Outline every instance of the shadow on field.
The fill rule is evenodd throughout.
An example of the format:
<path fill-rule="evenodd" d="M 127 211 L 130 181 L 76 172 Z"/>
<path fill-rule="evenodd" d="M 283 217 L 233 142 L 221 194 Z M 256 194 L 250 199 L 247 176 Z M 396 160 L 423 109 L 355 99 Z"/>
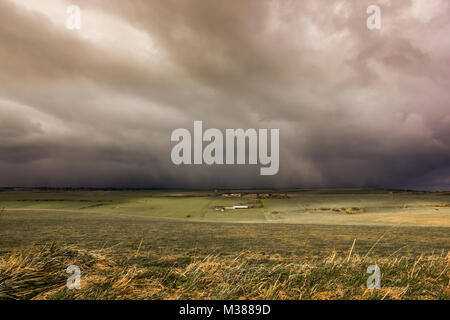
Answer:
<path fill-rule="evenodd" d="M 0 252 L 6 253 L 18 248 L 55 242 L 65 245 L 74 245 L 79 248 L 92 249 L 112 248 L 115 255 L 126 255 L 140 247 L 140 253 L 159 256 L 175 254 L 181 254 L 187 257 L 215 254 L 224 255 L 232 255 L 245 250 L 251 250 L 256 253 L 320 257 L 334 252 L 343 253 L 347 252 L 356 238 L 354 253 L 364 255 L 370 250 L 372 254 L 386 256 L 394 253 L 415 254 L 428 253 L 450 249 L 450 239 L 448 228 L 428 227 L 404 227 L 317 225 L 207 223 L 152 219 L 154 218 L 103 214 L 50 212 L 5 211 L 0 224 Z"/>

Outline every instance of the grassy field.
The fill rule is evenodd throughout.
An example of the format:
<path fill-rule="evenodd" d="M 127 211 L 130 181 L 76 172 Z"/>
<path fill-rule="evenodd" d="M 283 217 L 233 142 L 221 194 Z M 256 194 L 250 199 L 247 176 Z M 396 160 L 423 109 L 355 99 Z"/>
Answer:
<path fill-rule="evenodd" d="M 266 197 L 255 198 L 256 191 L 247 191 L 239 197 L 223 198 L 222 192 L 204 191 L 83 191 L 5 190 L 0 193 L 0 208 L 4 208 L 0 217 L 0 298 L 37 299 L 236 299 L 240 298 L 281 299 L 409 299 L 413 298 L 449 299 L 450 193 L 389 192 L 384 190 L 324 190 L 287 192 L 288 198 Z M 66 268 L 73 263 L 82 268 L 82 290 L 69 291 L 65 288 Z M 367 266 L 378 264 L 382 271 L 382 290 L 368 290 L 365 285 Z M 219 211 L 215 208 L 254 203 L 259 207 L 246 210 Z"/>
<path fill-rule="evenodd" d="M 223 198 L 219 192 L 133 191 L 35 191 L 0 191 L 0 206 L 11 212 L 16 211 L 74 212 L 83 213 L 154 217 L 195 221 L 226 222 L 251 222 L 313 224 L 379 225 L 430 226 L 450 226 L 450 193 L 446 192 L 427 193 L 423 192 L 390 192 L 382 190 L 332 190 L 287 192 L 288 199 L 268 198 L 258 199 L 259 208 L 221 212 L 214 209 L 219 206 L 230 206 L 242 204 L 251 204 L 256 202 L 250 197 L 258 192 L 247 191 L 238 198 Z"/>

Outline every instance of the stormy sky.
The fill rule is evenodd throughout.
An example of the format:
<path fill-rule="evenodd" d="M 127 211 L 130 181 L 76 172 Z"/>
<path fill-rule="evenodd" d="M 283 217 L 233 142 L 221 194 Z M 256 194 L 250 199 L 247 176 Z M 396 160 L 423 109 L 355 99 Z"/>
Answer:
<path fill-rule="evenodd" d="M 270 0 L 147 0 L 38 0 L 0 0 L 0 186 L 218 188 L 277 187 L 379 187 L 450 188 L 450 2 L 446 0 Z M 280 170 L 276 176 L 259 176 L 259 166 L 177 166 L 171 163 L 171 132 L 179 127 L 192 130 L 194 120 L 202 120 L 205 128 L 280 128 Z M 71 3 L 81 7 L 81 30 L 66 29 L 67 8 Z M 368 30 L 366 8 L 373 4 L 381 7 L 381 30 Z"/>

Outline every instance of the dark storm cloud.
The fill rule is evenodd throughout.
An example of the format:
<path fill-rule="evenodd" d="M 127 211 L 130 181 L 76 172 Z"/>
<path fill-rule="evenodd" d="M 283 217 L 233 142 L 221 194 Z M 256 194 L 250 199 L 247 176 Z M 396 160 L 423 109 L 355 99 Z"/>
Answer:
<path fill-rule="evenodd" d="M 105 0 L 73 1 L 82 8 L 82 30 L 70 31 L 64 27 L 68 2 L 52 0 L 41 1 L 10 0 L 0 3 L 0 185 L 23 186 L 38 185 L 63 186 L 160 187 L 275 187 L 364 186 L 390 187 L 439 185 L 448 188 L 450 165 L 450 75 L 449 4 L 445 1 L 380 1 L 382 12 L 382 30 L 370 32 L 366 27 L 366 8 L 374 1 L 211 1 L 189 0 L 133 1 Z M 193 120 L 202 120 L 207 128 L 280 128 L 280 172 L 277 176 L 260 177 L 258 166 L 212 167 L 198 166 L 176 167 L 170 162 L 170 133 L 177 128 L 192 128 Z"/>

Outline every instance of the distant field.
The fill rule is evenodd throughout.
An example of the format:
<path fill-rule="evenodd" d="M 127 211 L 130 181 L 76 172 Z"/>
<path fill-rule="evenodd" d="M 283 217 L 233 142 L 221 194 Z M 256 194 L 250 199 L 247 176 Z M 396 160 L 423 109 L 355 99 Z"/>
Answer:
<path fill-rule="evenodd" d="M 239 298 L 256 285 L 245 281 L 254 272 L 267 282 L 260 291 L 249 291 L 247 298 L 384 298 L 417 298 L 448 299 L 450 232 L 450 193 L 418 193 L 406 192 L 392 193 L 376 190 L 334 190 L 289 192 L 287 200 L 270 197 L 252 198 L 256 191 L 239 198 L 224 198 L 220 192 L 150 191 L 8 191 L 0 192 L 0 209 L 4 208 L 0 216 L 0 297 L 33 298 L 152 298 Z M 64 291 L 64 273 L 48 287 L 41 287 L 32 280 L 26 289 L 14 281 L 14 265 L 35 264 L 25 259 L 36 259 L 36 273 L 43 277 L 38 261 L 44 256 L 51 260 L 66 261 L 64 257 L 55 256 L 63 252 L 71 257 L 68 261 L 75 263 L 78 256 L 104 256 L 119 269 L 139 268 L 150 278 L 161 282 L 159 293 L 145 295 L 143 291 L 125 294 L 102 284 L 113 291 L 86 291 L 77 295 Z M 215 290 L 212 286 L 196 289 L 188 285 L 192 279 L 178 277 L 174 280 L 157 278 L 175 271 L 188 274 L 192 268 L 214 267 L 223 273 L 242 260 L 249 275 L 236 273 L 247 287 L 241 292 Z M 364 290 L 365 266 L 382 261 L 388 270 L 390 287 L 395 285 L 395 290 L 381 293 L 368 293 Z M 285 279 L 290 290 L 272 287 L 278 276 L 282 280 L 292 263 L 299 278 L 295 285 L 307 285 L 300 278 L 312 272 L 303 270 L 302 264 L 313 265 L 313 259 L 321 271 L 313 277 L 326 277 L 319 287 L 315 287 L 313 278 L 304 291 L 291 288 L 290 278 Z M 221 211 L 215 208 L 255 202 L 262 207 L 252 209 Z M 341 272 L 363 272 L 357 275 L 346 274 L 341 282 L 341 275 L 331 272 L 329 261 L 343 268 Z M 99 271 L 89 264 L 84 264 L 84 272 L 98 276 Z M 415 273 L 428 263 L 433 271 L 429 274 Z M 333 283 L 344 291 L 338 294 L 326 284 Z M 398 282 L 395 274 L 404 271 L 413 275 L 398 275 Z M 226 285 L 216 278 L 218 288 Z M 55 246 L 55 251 L 47 252 L 48 246 Z M 196 273 L 192 277 L 198 280 L 203 275 Z M 17 279 L 23 279 L 24 275 L 18 272 Z M 211 275 L 204 275 L 207 284 Z M 346 260 L 350 253 L 354 260 Z M 137 274 L 133 281 L 141 281 Z M 419 291 L 424 286 L 428 292 Z"/>
<path fill-rule="evenodd" d="M 252 204 L 253 199 L 245 198 L 258 193 L 247 191 L 242 198 L 222 198 L 219 192 L 135 191 L 36 191 L 32 192 L 10 191 L 0 192 L 0 206 L 9 211 L 56 211 L 90 213 L 99 213 L 166 218 L 196 221 L 223 222 L 261 222 L 274 223 L 367 225 L 443 226 L 450 227 L 450 193 L 446 192 L 421 193 L 417 192 L 391 192 L 380 190 L 349 190 L 345 191 L 332 190 L 310 191 L 287 192 L 288 199 L 267 198 L 258 200 L 262 207 L 242 210 L 233 210 L 222 212 L 214 209 L 219 206 L 230 206 L 244 204 Z"/>

